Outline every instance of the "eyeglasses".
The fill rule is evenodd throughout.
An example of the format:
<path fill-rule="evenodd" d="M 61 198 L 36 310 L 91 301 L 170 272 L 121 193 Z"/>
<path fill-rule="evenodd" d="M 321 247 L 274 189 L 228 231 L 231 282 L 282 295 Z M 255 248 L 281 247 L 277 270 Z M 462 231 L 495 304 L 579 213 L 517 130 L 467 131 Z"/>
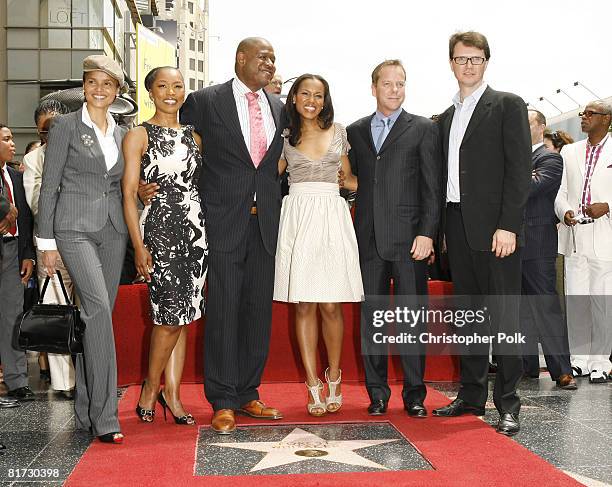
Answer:
<path fill-rule="evenodd" d="M 608 113 L 597 112 L 590 110 L 584 110 L 586 111 L 579 112 L 578 115 L 579 117 L 583 117 L 590 118 L 594 115 L 603 115 L 601 116 L 612 115 Z"/>
<path fill-rule="evenodd" d="M 473 65 L 482 65 L 485 61 L 486 59 L 482 57 L 474 57 L 458 56 L 451 59 L 458 65 L 464 65 L 468 63 L 468 61 Z"/>

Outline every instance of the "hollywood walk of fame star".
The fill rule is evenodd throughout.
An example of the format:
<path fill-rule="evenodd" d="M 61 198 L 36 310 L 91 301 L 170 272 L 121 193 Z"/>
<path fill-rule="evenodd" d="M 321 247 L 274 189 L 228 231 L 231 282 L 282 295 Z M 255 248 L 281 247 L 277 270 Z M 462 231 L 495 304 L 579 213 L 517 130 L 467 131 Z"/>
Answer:
<path fill-rule="evenodd" d="M 326 440 L 314 434 L 299 428 L 295 428 L 286 437 L 279 441 L 265 442 L 219 443 L 212 443 L 212 445 L 219 447 L 259 451 L 268 453 L 250 470 L 252 472 L 275 467 L 313 459 L 381 469 L 386 469 L 386 467 L 363 457 L 357 454 L 354 450 L 400 440 L 396 439 L 362 440 Z"/>

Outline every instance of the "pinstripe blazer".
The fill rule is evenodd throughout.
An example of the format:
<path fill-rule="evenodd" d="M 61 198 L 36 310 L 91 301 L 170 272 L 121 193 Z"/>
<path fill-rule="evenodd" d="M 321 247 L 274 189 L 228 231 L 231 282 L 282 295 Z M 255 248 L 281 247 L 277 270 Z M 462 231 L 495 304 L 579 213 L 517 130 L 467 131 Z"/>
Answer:
<path fill-rule="evenodd" d="M 438 131 L 433 122 L 423 117 L 402 111 L 377 154 L 371 137 L 371 121 L 374 114 L 361 119 L 347 127 L 348 140 L 351 147 L 349 154 L 352 170 L 359 180 L 355 206 L 355 228 L 361 256 L 368 251 L 373 231 L 377 252 L 384 260 L 395 261 L 407 259 L 414 238 L 418 235 L 436 238 L 441 208 L 441 152 Z"/>
<path fill-rule="evenodd" d="M 7 198 L 5 198 L 0 192 L 0 220 L 4 219 L 6 215 L 7 215 L 10 209 L 10 204 Z"/>
<path fill-rule="evenodd" d="M 281 195 L 278 174 L 278 164 L 282 149 L 282 130 L 286 127 L 283 105 L 279 98 L 267 95 L 276 127 L 275 136 L 259 166 L 255 168 L 242 134 L 231 81 L 222 84 L 208 87 L 190 94 L 181 110 L 181 123 L 193 125 L 202 139 L 204 158 L 200 181 L 201 198 L 206 214 L 207 235 L 210 248 L 216 251 L 231 252 L 240 244 L 247 230 L 255 192 L 257 197 L 258 221 L 265 248 L 268 253 L 275 256 L 280 214 Z"/>
<path fill-rule="evenodd" d="M 536 177 L 532 177 L 529 197 L 526 208 L 525 247 L 521 255 L 522 260 L 529 260 L 539 258 L 554 258 L 557 254 L 558 241 L 556 224 L 558 221 L 554 209 L 554 201 L 561 183 L 563 168 L 563 159 L 559 154 L 549 151 L 545 146 L 541 146 L 532 153 L 533 169 L 536 173 Z"/>
<path fill-rule="evenodd" d="M 120 183 L 124 168 L 124 161 L 121 149 L 121 143 L 126 130 L 117 125 L 113 134 L 119 150 L 117 163 L 108 171 L 103 153 L 93 129 L 82 123 L 82 108 L 75 112 L 56 117 L 52 122 L 47 145 L 38 208 L 38 227 L 39 237 L 46 239 L 54 239 L 54 231 L 65 230 L 84 232 L 94 232 L 103 228 L 109 218 L 117 231 L 121 233 L 127 233 L 122 210 L 122 196 Z"/>

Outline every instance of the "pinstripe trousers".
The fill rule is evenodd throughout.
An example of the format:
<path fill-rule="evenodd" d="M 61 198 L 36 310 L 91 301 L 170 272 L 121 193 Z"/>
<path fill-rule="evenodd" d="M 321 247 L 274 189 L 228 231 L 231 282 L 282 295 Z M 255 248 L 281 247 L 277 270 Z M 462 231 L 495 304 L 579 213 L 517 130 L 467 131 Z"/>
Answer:
<path fill-rule="evenodd" d="M 363 319 L 373 315 L 377 301 L 368 299 L 368 296 L 389 296 L 392 278 L 395 305 L 414 304 L 416 296 L 425 296 L 427 292 L 426 261 L 413 261 L 408 254 L 410 244 L 407 245 L 407 258 L 401 261 L 388 261 L 381 258 L 376 249 L 375 236 L 371 233 L 369 242 L 360 249 L 360 264 L 366 300 L 362 304 L 361 334 L 369 343 L 373 343 L 372 334 L 379 329 L 373 327 L 370 319 Z M 424 383 L 425 357 L 425 346 L 418 341 L 412 345 L 404 344 L 398 353 L 404 374 L 402 396 L 405 405 L 415 402 L 422 402 L 426 396 L 426 388 Z M 371 401 L 382 400 L 388 403 L 391 393 L 387 378 L 389 357 L 385 354 L 367 354 L 362 351 L 367 390 Z M 423 328 L 418 323 L 412 331 L 418 334 Z"/>
<path fill-rule="evenodd" d="M 55 238 L 63 261 L 71 277 L 80 300 L 81 317 L 87 328 L 83 337 L 84 353 L 77 356 L 75 400 L 76 428 L 86 430 L 91 429 L 96 436 L 119 431 L 117 389 L 117 370 L 115 346 L 112 323 L 112 311 L 117 293 L 127 240 L 127 234 L 118 233 L 109 219 L 104 227 L 96 232 L 56 231 Z"/>

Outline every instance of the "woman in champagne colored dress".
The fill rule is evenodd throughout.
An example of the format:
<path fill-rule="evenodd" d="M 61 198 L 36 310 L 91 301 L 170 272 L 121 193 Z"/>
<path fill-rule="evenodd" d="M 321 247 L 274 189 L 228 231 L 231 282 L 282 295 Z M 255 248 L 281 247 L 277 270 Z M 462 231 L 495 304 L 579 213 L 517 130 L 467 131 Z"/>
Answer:
<path fill-rule="evenodd" d="M 345 127 L 333 121 L 333 107 L 327 82 L 318 75 L 304 74 L 295 81 L 288 95 L 286 107 L 289 120 L 289 129 L 285 140 L 283 157 L 279 163 L 279 172 L 289 171 L 290 194 L 284 198 L 281 213 L 276 258 L 274 300 L 296 303 L 296 330 L 309 393 L 307 409 L 312 416 L 338 411 L 342 405 L 340 361 L 344 326 L 341 302 L 362 302 L 364 295 L 359 264 L 357 243 L 348 205 L 339 193 L 338 171 L 342 170 L 345 176 L 344 187 L 356 191 L 357 179 L 352 175 L 347 155 L 348 147 Z M 326 395 L 316 368 L 316 354 L 318 339 L 317 307 L 322 316 L 322 333 L 327 352 L 328 366 L 324 373 L 328 388 Z"/>

